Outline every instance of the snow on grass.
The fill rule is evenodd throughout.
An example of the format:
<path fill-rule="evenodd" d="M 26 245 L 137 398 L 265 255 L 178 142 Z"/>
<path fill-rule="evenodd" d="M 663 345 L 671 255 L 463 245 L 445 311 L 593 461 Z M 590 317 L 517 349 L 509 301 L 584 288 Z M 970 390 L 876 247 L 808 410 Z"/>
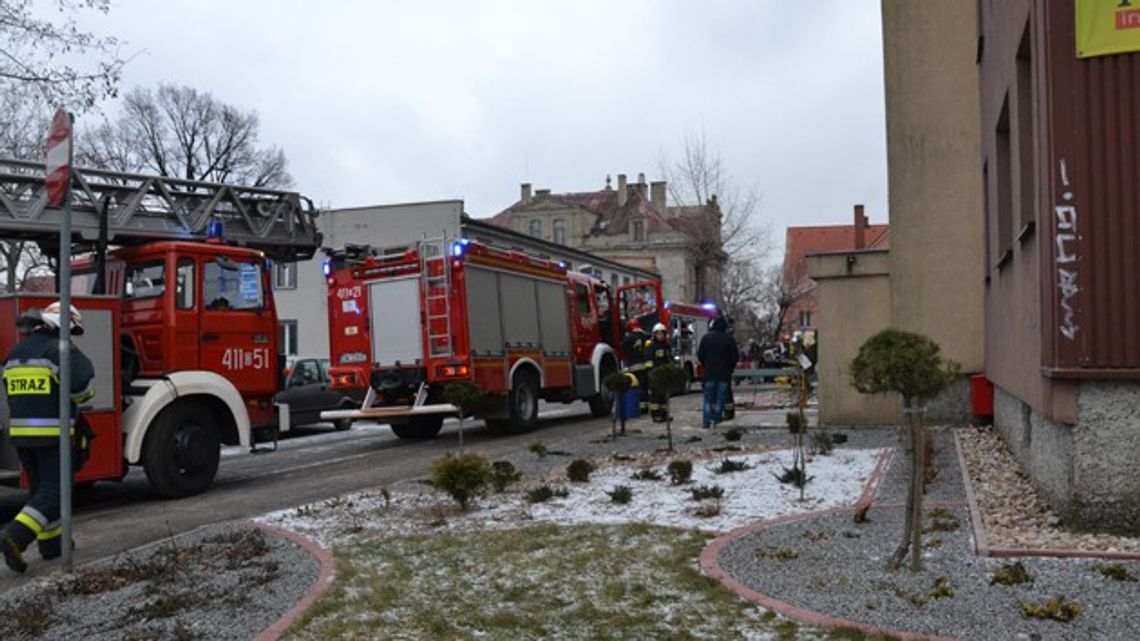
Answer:
<path fill-rule="evenodd" d="M 467 513 L 460 512 L 445 495 L 419 483 L 357 493 L 266 515 L 259 520 L 305 534 L 329 547 L 363 540 L 423 532 L 492 528 L 501 529 L 537 521 L 571 525 L 581 523 L 604 524 L 642 523 L 722 533 L 753 522 L 801 512 L 854 504 L 862 492 L 883 450 L 843 450 L 828 456 L 815 456 L 808 462 L 807 473 L 812 478 L 805 490 L 805 501 L 799 501 L 799 488 L 779 483 L 776 477 L 792 462 L 790 449 L 748 454 L 733 454 L 726 458 L 747 463 L 752 469 L 719 475 L 712 471 L 723 458 L 693 459 L 692 482 L 682 485 L 670 485 L 663 461 L 653 466 L 664 478 L 658 481 L 637 481 L 630 478 L 646 464 L 607 464 L 593 473 L 588 483 L 557 481 L 550 484 L 568 490 L 568 496 L 536 504 L 527 503 L 525 490 L 536 486 L 534 481 L 479 499 Z M 725 490 L 718 514 L 700 517 L 698 511 L 714 512 L 715 500 L 693 501 L 692 488 L 717 485 Z M 624 505 L 615 504 L 606 493 L 618 485 L 630 486 L 634 494 L 631 503 Z"/>

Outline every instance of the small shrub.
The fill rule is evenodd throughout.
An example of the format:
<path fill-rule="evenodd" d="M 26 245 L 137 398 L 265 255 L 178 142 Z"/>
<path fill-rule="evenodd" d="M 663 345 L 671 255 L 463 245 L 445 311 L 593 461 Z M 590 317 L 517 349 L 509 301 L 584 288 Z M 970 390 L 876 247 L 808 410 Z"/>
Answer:
<path fill-rule="evenodd" d="M 740 460 L 736 460 L 724 458 L 717 467 L 712 470 L 715 474 L 725 474 L 749 470 L 753 468 L 746 461 Z"/>
<path fill-rule="evenodd" d="M 645 468 L 634 473 L 631 477 L 632 480 L 647 481 L 660 481 L 663 477 L 659 472 L 652 468 Z"/>
<path fill-rule="evenodd" d="M 625 505 L 631 502 L 633 494 L 630 487 L 623 485 L 618 485 L 613 488 L 613 490 L 605 493 L 611 498 L 613 503 Z"/>
<path fill-rule="evenodd" d="M 841 433 L 835 433 L 831 435 L 833 444 L 839 445 L 840 444 L 844 444 L 848 442 L 848 435 Z"/>
<path fill-rule="evenodd" d="M 629 374 L 619 372 L 610 374 L 603 379 L 603 385 L 609 390 L 613 392 L 617 395 L 623 394 L 631 388 L 632 382 Z"/>
<path fill-rule="evenodd" d="M 678 459 L 670 462 L 667 467 L 667 472 L 673 485 L 681 485 L 689 482 L 692 474 L 692 465 L 691 461 Z"/>
<path fill-rule="evenodd" d="M 529 451 L 537 455 L 538 458 L 545 458 L 549 454 L 549 450 L 547 448 L 543 443 L 539 442 L 534 442 L 528 447 Z"/>
<path fill-rule="evenodd" d="M 830 434 L 826 431 L 820 431 L 811 434 L 810 441 L 810 453 L 814 455 L 820 455 L 824 456 L 832 454 L 834 443 Z"/>
<path fill-rule="evenodd" d="M 511 462 L 503 460 L 493 462 L 491 468 L 491 482 L 496 492 L 501 493 L 510 485 L 519 481 L 522 477 L 522 473 L 517 471 Z"/>
<path fill-rule="evenodd" d="M 527 491 L 525 495 L 527 501 L 532 504 L 545 502 L 555 497 L 564 498 L 568 496 L 568 491 L 564 488 L 553 488 L 548 485 L 543 485 Z"/>
<path fill-rule="evenodd" d="M 796 559 L 799 555 L 796 550 L 789 548 L 757 548 L 755 552 L 755 557 L 762 560 L 767 559 L 772 559 L 780 561 L 788 561 Z"/>
<path fill-rule="evenodd" d="M 1118 581 L 1137 582 L 1137 577 L 1128 572 L 1128 570 L 1118 562 L 1106 564 L 1100 564 L 1094 565 L 1094 570 L 1106 577 L 1113 580 Z"/>
<path fill-rule="evenodd" d="M 798 468 L 783 468 L 783 473 L 775 476 L 782 484 L 791 484 L 798 488 L 803 487 L 815 477 L 809 476 L 805 477 L 804 471 Z"/>
<path fill-rule="evenodd" d="M 1013 585 L 1018 584 L 1031 583 L 1035 580 L 1026 569 L 1021 561 L 1010 564 L 1004 564 L 995 572 L 991 578 L 990 584 Z"/>
<path fill-rule="evenodd" d="M 1025 617 L 1062 622 L 1068 622 L 1079 615 L 1082 609 L 1079 602 L 1067 600 L 1062 594 L 1039 605 L 1030 603 L 1021 605 L 1022 612 Z"/>
<path fill-rule="evenodd" d="M 462 510 L 466 510 L 470 501 L 484 492 L 486 485 L 491 481 L 491 469 L 485 458 L 477 454 L 466 454 L 458 456 L 449 453 L 433 463 L 431 471 L 432 486 L 450 495 L 460 506 Z"/>
<path fill-rule="evenodd" d="M 743 436 L 744 431 L 738 427 L 732 427 L 724 432 L 723 435 L 726 441 L 732 442 L 736 442 L 741 440 Z"/>
<path fill-rule="evenodd" d="M 690 490 L 694 501 L 700 501 L 708 499 L 714 499 L 719 502 L 722 498 L 724 494 L 724 489 L 718 485 L 707 486 L 702 485 Z"/>
<path fill-rule="evenodd" d="M 957 531 L 961 526 L 961 522 L 952 512 L 945 508 L 936 508 L 928 514 L 930 522 L 924 530 L 924 532 L 944 532 Z"/>
<path fill-rule="evenodd" d="M 576 459 L 569 464 L 566 469 L 567 477 L 573 482 L 585 483 L 589 481 L 590 474 L 595 470 L 595 466 L 587 460 L 581 459 Z"/>

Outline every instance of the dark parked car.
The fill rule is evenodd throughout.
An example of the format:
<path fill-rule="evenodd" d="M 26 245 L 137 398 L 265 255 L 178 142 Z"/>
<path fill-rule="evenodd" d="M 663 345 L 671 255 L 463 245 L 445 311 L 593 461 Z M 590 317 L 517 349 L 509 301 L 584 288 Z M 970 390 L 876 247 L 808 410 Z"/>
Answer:
<path fill-rule="evenodd" d="M 320 413 L 326 410 L 354 408 L 356 406 L 349 398 L 332 388 L 328 372 L 328 359 L 300 359 L 295 361 L 285 383 L 285 388 L 276 395 L 277 403 L 288 403 L 290 413 L 290 423 L 292 428 L 321 422 Z M 348 430 L 352 423 L 346 420 L 333 421 L 333 426 L 338 430 Z"/>

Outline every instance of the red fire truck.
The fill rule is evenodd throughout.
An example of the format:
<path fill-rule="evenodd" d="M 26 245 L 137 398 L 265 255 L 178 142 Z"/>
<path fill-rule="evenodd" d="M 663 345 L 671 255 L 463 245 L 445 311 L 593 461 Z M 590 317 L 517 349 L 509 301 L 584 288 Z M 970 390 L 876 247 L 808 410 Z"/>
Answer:
<path fill-rule="evenodd" d="M 695 357 L 701 340 L 709 330 L 709 324 L 712 319 L 718 316 L 720 312 L 714 303 L 691 304 L 667 302 L 670 316 L 671 337 L 676 363 L 685 370 L 687 377 L 687 386 L 701 379 L 703 375 L 702 367 Z"/>
<path fill-rule="evenodd" d="M 361 410 L 324 412 L 323 418 L 384 419 L 401 439 L 427 439 L 439 433 L 444 416 L 455 409 L 443 402 L 443 388 L 452 381 L 471 381 L 486 393 L 479 415 L 494 431 L 521 432 L 536 426 L 539 399 L 567 402 L 586 399 L 595 417 L 608 414 L 613 400 L 601 382 L 618 369 L 621 332 L 627 318 L 637 318 L 647 329 L 657 322 L 668 322 L 658 281 L 641 281 L 612 290 L 607 283 L 555 263 L 469 241 L 442 239 L 417 243 L 415 247 L 381 255 L 368 248 L 352 248 L 332 253 L 326 267 L 333 383 L 363 401 Z"/>
<path fill-rule="evenodd" d="M 142 465 L 155 492 L 167 498 L 201 493 L 211 485 L 218 467 L 220 444 L 252 447 L 254 428 L 277 426 L 279 410 L 272 403 L 283 370 L 278 354 L 278 326 L 269 272 L 270 259 L 290 261 L 311 257 L 320 245 L 312 203 L 295 193 L 77 168 L 73 180 L 72 214 L 75 249 L 94 251 L 74 264 L 73 303 L 82 313 L 86 331 L 74 341 L 95 364 L 97 396 L 79 410 L 96 432 L 90 460 L 77 476 L 77 483 L 122 479 L 130 465 Z M 0 159 L 0 238 L 37 242 L 47 253 L 57 251 L 60 211 L 46 205 L 42 163 Z M 0 354 L 8 352 L 16 340 L 15 318 L 25 309 L 43 307 L 56 298 L 56 294 L 0 295 Z M 20 475 L 8 456 L 8 469 L 0 474 L 9 478 Z"/>

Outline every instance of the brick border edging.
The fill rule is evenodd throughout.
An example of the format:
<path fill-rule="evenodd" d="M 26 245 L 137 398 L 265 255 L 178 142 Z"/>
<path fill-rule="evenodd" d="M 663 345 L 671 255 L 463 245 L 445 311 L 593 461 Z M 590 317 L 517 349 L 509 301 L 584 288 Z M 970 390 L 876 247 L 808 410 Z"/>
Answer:
<path fill-rule="evenodd" d="M 289 540 L 303 548 L 317 559 L 319 564 L 319 574 L 313 584 L 297 603 L 275 622 L 256 636 L 254 641 L 275 641 L 331 587 L 335 574 L 336 564 L 331 552 L 305 536 L 282 528 L 247 519 L 246 523 L 272 534 Z"/>
<path fill-rule="evenodd" d="M 972 481 L 969 473 L 957 428 L 953 433 L 961 474 L 966 491 L 971 523 L 974 535 L 974 549 L 977 556 L 996 558 L 1036 557 L 1049 558 L 1079 558 L 1132 561 L 1140 560 L 1140 554 L 1136 553 L 1095 551 L 1087 551 L 1070 548 L 1059 549 L 1055 548 L 1030 549 L 1022 548 L 991 547 L 985 528 L 981 511 L 977 503 Z"/>
<path fill-rule="evenodd" d="M 853 628 L 869 634 L 889 635 L 904 641 L 960 641 L 956 638 L 933 636 L 871 625 L 802 608 L 764 594 L 750 588 L 726 573 L 720 566 L 717 558 L 722 550 L 732 541 L 751 532 L 786 523 L 849 512 L 853 514 L 856 508 L 842 507 L 790 515 L 755 523 L 736 529 L 716 539 L 703 550 L 700 559 L 700 566 L 708 576 L 720 582 L 734 593 L 765 608 L 808 624 L 828 628 Z M 888 509 L 885 505 L 875 505 L 879 509 Z"/>

